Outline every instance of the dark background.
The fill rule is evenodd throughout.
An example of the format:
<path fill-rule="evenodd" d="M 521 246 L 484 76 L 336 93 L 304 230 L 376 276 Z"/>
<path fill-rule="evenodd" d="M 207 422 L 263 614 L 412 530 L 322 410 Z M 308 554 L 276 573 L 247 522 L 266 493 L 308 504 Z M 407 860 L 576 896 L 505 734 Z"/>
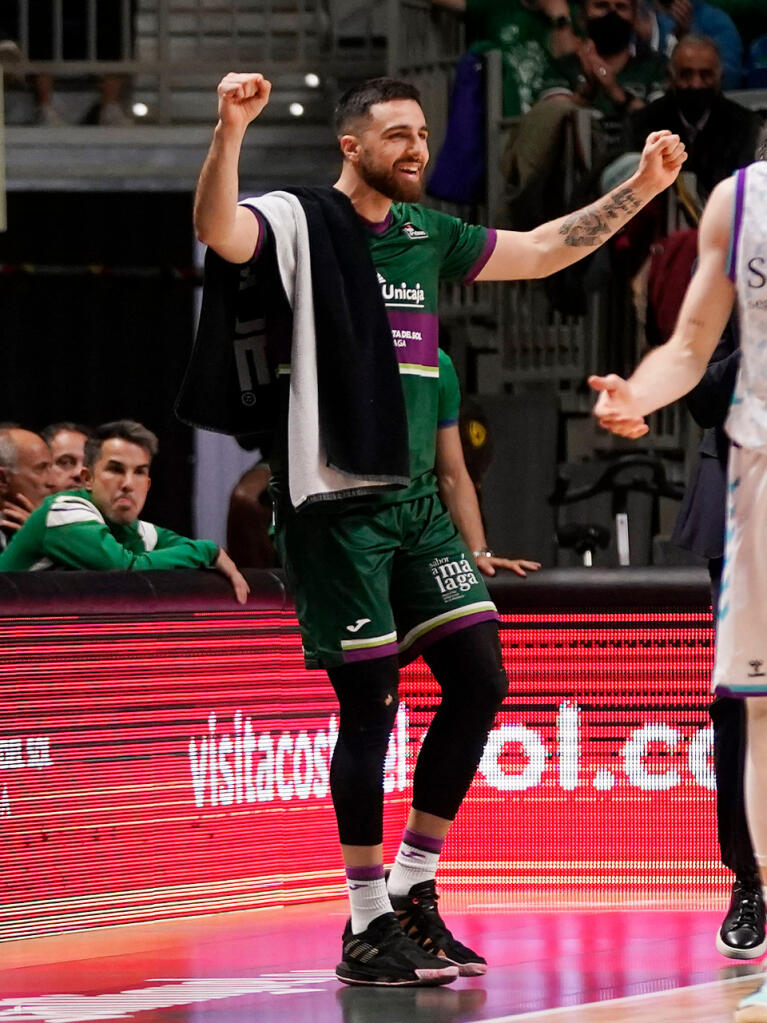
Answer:
<path fill-rule="evenodd" d="M 0 421 L 10 420 L 34 430 L 61 419 L 93 425 L 120 418 L 138 419 L 158 435 L 161 449 L 152 471 L 152 485 L 144 517 L 191 536 L 192 431 L 173 416 L 173 405 L 192 341 L 194 318 L 192 196 L 187 193 L 8 193 L 8 232 L 0 237 Z"/>

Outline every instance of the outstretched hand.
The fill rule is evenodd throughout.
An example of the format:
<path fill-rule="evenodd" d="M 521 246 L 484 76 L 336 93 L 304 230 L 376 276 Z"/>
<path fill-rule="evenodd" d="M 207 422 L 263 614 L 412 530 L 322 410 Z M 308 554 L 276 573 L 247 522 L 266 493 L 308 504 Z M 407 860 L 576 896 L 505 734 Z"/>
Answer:
<path fill-rule="evenodd" d="M 615 373 L 603 377 L 595 376 L 588 377 L 588 383 L 593 390 L 599 392 L 599 397 L 593 410 L 594 415 L 602 427 L 617 435 L 632 439 L 636 439 L 646 434 L 650 430 L 644 419 L 637 411 L 629 383 Z"/>
<path fill-rule="evenodd" d="M 493 556 L 481 556 L 476 559 L 477 565 L 480 571 L 487 576 L 494 576 L 497 569 L 505 569 L 513 572 L 519 576 L 526 577 L 527 571 L 537 571 L 542 565 L 538 562 L 519 558 L 515 559 Z"/>
<path fill-rule="evenodd" d="M 650 133 L 647 139 L 641 155 L 636 177 L 648 185 L 655 194 L 659 194 L 675 181 L 687 156 L 685 147 L 678 136 L 667 130 Z"/>
<path fill-rule="evenodd" d="M 217 88 L 218 96 L 218 114 L 223 125 L 237 127 L 244 131 L 248 124 L 258 116 L 268 103 L 272 84 L 259 73 L 229 73 L 222 79 Z"/>

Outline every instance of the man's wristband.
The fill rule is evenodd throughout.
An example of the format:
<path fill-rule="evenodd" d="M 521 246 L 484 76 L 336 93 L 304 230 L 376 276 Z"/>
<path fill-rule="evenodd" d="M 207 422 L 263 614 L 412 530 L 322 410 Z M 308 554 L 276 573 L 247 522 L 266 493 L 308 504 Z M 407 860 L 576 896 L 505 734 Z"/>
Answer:
<path fill-rule="evenodd" d="M 476 559 L 482 557 L 494 557 L 494 553 L 488 549 L 479 549 L 472 552 L 474 558 Z"/>

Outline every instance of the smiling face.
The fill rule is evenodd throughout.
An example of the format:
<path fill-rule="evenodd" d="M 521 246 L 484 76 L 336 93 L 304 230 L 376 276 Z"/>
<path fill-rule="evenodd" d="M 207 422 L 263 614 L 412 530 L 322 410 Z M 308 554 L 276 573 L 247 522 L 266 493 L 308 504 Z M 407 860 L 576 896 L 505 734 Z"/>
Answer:
<path fill-rule="evenodd" d="M 352 163 L 361 179 L 369 186 L 393 201 L 418 202 L 422 196 L 424 183 L 423 176 L 429 157 L 427 140 L 428 132 L 423 111 L 418 103 L 408 98 L 373 104 L 366 118 L 360 122 L 358 133 L 343 135 L 341 142 L 345 157 Z"/>
<path fill-rule="evenodd" d="M 150 485 L 150 455 L 144 447 L 121 438 L 110 438 L 103 441 L 99 454 L 92 467 L 84 468 L 85 487 L 91 492 L 92 499 L 105 518 L 113 522 L 125 525 L 136 520 L 144 506 Z"/>

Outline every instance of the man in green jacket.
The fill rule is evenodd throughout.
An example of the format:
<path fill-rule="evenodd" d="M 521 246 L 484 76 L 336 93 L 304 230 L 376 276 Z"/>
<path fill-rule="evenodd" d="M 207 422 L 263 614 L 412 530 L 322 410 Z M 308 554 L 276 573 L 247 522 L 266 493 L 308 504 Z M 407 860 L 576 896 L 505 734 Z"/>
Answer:
<path fill-rule="evenodd" d="M 139 519 L 150 487 L 150 466 L 159 446 L 155 435 L 136 421 L 122 420 L 98 427 L 86 444 L 83 489 L 64 491 L 48 497 L 29 517 L 0 556 L 0 572 L 49 569 L 138 570 L 189 568 L 214 568 L 229 579 L 239 603 L 246 603 L 249 586 L 225 551 L 209 540 L 193 540 Z"/>

